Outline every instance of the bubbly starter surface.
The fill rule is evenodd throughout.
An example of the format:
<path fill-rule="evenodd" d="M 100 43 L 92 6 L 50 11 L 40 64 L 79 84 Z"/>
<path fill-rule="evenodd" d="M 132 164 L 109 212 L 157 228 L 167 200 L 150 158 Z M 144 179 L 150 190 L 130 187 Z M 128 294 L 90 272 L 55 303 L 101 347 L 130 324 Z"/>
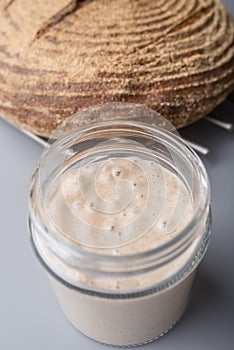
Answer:
<path fill-rule="evenodd" d="M 189 191 L 179 177 L 158 163 L 148 160 L 130 157 L 132 158 L 113 158 L 103 161 L 88 163 L 77 169 L 68 170 L 53 186 L 48 194 L 46 206 L 51 226 L 61 235 L 72 241 L 81 248 L 101 254 L 118 255 L 129 255 L 149 250 L 168 242 L 180 232 L 190 220 L 193 213 L 193 204 Z"/>

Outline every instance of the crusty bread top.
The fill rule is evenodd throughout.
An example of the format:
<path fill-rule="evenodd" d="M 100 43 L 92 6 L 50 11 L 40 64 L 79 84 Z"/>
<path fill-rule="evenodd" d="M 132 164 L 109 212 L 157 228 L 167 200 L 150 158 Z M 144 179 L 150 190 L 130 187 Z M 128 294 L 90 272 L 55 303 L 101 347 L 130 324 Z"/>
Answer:
<path fill-rule="evenodd" d="M 47 136 L 65 119 L 81 108 L 96 104 L 114 101 L 121 101 L 141 103 L 156 110 L 166 117 L 177 127 L 186 125 L 203 116 L 224 100 L 234 85 L 234 23 L 219 0 L 95 0 L 80 1 L 58 0 L 6 0 L 1 3 L 0 20 L 0 114 L 14 124 L 32 131 L 40 135 Z"/>

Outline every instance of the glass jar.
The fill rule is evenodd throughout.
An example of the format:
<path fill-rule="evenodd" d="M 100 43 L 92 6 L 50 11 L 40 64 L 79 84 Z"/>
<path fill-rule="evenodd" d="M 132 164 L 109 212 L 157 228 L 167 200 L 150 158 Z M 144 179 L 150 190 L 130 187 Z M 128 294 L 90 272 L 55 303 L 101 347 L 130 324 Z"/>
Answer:
<path fill-rule="evenodd" d="M 178 135 L 159 126 L 154 126 L 136 121 L 123 119 L 124 113 L 117 113 L 123 106 L 117 103 L 114 110 L 121 118 L 92 124 L 67 133 L 45 151 L 34 172 L 30 188 L 29 207 L 29 229 L 31 241 L 35 254 L 46 270 L 62 309 L 72 324 L 84 334 L 95 340 L 106 344 L 122 346 L 131 346 L 143 344 L 159 338 L 174 326 L 184 312 L 197 268 L 206 251 L 210 236 L 210 190 L 208 177 L 201 160 L 182 140 Z M 124 208 L 113 208 L 113 201 L 128 194 L 132 195 L 129 201 L 123 200 Z M 90 203 L 93 197 L 104 196 L 104 206 L 98 208 L 96 203 Z M 85 198 L 82 204 L 76 200 L 82 185 Z M 165 216 L 172 223 L 172 227 L 165 232 Z M 153 202 L 164 208 L 155 215 Z M 141 184 L 141 191 L 134 195 L 134 191 L 139 184 Z M 141 113 L 146 114 L 146 109 L 138 106 Z M 173 195 L 173 206 L 167 206 Z M 134 215 L 138 204 L 138 217 Z M 154 181 L 149 180 L 149 176 L 156 177 Z M 117 228 L 110 223 L 117 222 Z M 69 202 L 70 195 L 75 199 Z M 122 170 L 125 177 L 120 178 Z M 147 199 L 142 205 L 144 195 Z M 134 107 L 128 105 L 128 111 Z M 126 222 L 126 216 L 132 219 Z M 112 194 L 112 186 L 116 188 Z M 98 218 L 104 213 L 102 220 Z M 100 180 L 99 185 L 93 187 Z M 105 187 L 106 192 L 101 193 Z M 110 204 L 112 209 L 108 211 Z"/>

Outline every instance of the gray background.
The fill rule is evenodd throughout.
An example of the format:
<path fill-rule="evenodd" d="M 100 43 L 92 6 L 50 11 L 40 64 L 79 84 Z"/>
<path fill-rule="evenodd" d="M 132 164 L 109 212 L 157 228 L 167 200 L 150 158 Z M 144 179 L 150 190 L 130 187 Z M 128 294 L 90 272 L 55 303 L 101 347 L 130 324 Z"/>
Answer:
<path fill-rule="evenodd" d="M 1 163 L 0 182 L 1 243 L 0 254 L 0 275 L 1 279 L 0 298 L 0 349 L 8 350 L 75 349 L 82 349 L 97 350 L 105 347 L 88 339 L 72 328 L 61 312 L 43 269 L 34 256 L 29 243 L 26 224 L 28 188 L 32 171 L 42 152 L 43 148 L 0 119 L 0 159 Z M 209 147 L 212 152 L 207 156 L 202 158 L 208 170 L 212 187 L 213 230 L 212 241 L 206 256 L 201 266 L 192 291 L 191 301 L 184 316 L 175 328 L 167 335 L 160 340 L 140 348 L 166 350 L 173 349 L 188 350 L 219 349 L 230 350 L 234 348 L 234 185 L 234 133 L 229 133 L 202 120 L 189 128 L 182 130 L 182 134 Z M 231 104 L 226 103 L 220 110 L 225 120 L 233 120 L 234 108 Z M 234 16 L 234 0 L 225 1 Z"/>

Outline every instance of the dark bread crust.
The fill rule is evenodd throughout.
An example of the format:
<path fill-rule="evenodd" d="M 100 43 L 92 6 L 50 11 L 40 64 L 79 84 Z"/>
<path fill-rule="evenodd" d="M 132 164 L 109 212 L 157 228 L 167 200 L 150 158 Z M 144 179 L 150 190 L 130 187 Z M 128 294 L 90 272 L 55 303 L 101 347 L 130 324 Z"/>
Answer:
<path fill-rule="evenodd" d="M 234 87 L 234 24 L 219 0 L 106 0 L 86 1 L 50 0 L 47 5 L 43 0 L 34 0 L 34 6 L 30 6 L 31 0 L 14 0 L 0 10 L 0 113 L 5 119 L 19 127 L 27 129 L 39 135 L 48 136 L 64 120 L 80 109 L 91 105 L 123 101 L 143 104 L 159 112 L 177 127 L 188 125 L 211 111 L 228 96 Z"/>

